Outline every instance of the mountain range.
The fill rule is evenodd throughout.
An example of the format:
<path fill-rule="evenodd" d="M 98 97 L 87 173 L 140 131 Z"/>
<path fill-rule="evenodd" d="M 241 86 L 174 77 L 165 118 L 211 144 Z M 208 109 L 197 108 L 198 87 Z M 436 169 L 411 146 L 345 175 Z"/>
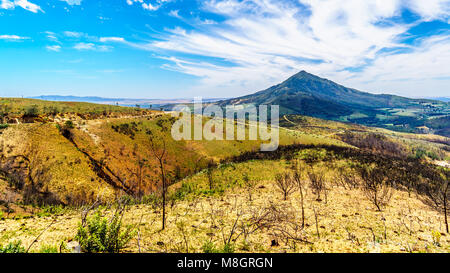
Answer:
<path fill-rule="evenodd" d="M 450 124 L 450 103 L 442 101 L 427 99 L 415 99 L 386 94 L 374 94 L 347 87 L 309 73 L 305 71 L 301 71 L 279 84 L 253 94 L 218 102 L 220 106 L 231 105 L 279 105 L 281 114 L 296 114 L 360 124 L 413 132 L 431 131 L 448 135 Z"/>

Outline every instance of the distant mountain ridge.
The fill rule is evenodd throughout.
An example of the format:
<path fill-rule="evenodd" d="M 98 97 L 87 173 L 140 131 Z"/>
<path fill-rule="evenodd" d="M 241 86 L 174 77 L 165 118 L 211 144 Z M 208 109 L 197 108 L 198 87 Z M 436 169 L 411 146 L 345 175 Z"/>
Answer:
<path fill-rule="evenodd" d="M 373 94 L 346 87 L 329 80 L 309 73 L 305 71 L 301 71 L 279 84 L 253 94 L 218 102 L 220 106 L 231 105 L 244 105 L 248 104 L 259 105 L 263 104 L 280 106 L 280 114 L 297 114 L 327 119 L 352 122 L 372 126 L 386 127 L 392 129 L 414 130 L 414 128 L 426 125 L 429 117 L 437 117 L 447 119 L 450 114 L 449 103 L 437 100 L 423 99 L 414 99 L 388 94 Z"/>
<path fill-rule="evenodd" d="M 43 95 L 39 96 L 30 97 L 30 98 L 51 101 L 79 102 L 84 102 L 102 104 L 110 104 L 124 106 L 132 106 L 139 105 L 144 107 L 147 106 L 158 107 L 163 105 L 172 104 L 185 103 L 189 103 L 193 102 L 193 99 L 182 98 L 176 99 L 144 99 L 122 98 L 107 98 L 95 96 L 72 96 L 50 95 Z M 202 99 L 206 102 L 215 102 L 224 99 L 222 98 L 211 98 L 207 99 Z"/>
<path fill-rule="evenodd" d="M 39 96 L 34 96 L 29 98 L 36 99 L 52 101 L 61 101 L 88 102 L 96 102 L 111 101 L 115 101 L 115 99 L 98 97 L 96 96 L 88 96 L 84 97 L 78 96 L 71 96 L 51 95 L 43 95 Z M 122 99 L 117 99 L 120 100 L 124 100 Z"/>
<path fill-rule="evenodd" d="M 450 97 L 429 97 L 425 99 L 427 99 L 436 100 L 446 102 L 450 102 Z"/>
<path fill-rule="evenodd" d="M 370 111 L 375 108 L 383 108 L 406 107 L 429 101 L 425 99 L 411 99 L 393 95 L 381 94 L 373 94 L 346 87 L 333 82 L 327 79 L 321 78 L 305 71 L 301 71 L 280 84 L 271 87 L 265 90 L 249 95 L 221 102 L 221 104 L 277 104 L 284 108 L 292 111 L 298 114 L 322 114 L 325 116 L 341 116 L 346 113 L 351 114 L 354 110 Z"/>

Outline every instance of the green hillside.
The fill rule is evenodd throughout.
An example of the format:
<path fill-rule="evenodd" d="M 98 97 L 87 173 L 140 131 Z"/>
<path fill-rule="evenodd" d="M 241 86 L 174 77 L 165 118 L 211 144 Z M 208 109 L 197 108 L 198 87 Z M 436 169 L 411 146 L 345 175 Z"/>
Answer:
<path fill-rule="evenodd" d="M 413 132 L 434 132 L 444 135 L 449 136 L 446 124 L 450 113 L 450 105 L 445 102 L 422 99 L 413 99 L 391 95 L 381 94 L 380 95 L 363 92 L 337 84 L 329 80 L 321 78 L 306 72 L 302 71 L 279 84 L 254 94 L 219 102 L 221 106 L 233 104 L 245 105 L 249 104 L 258 105 L 264 104 L 273 105 L 280 105 L 281 114 L 298 114 L 326 119 L 350 122 L 371 126 L 382 127 L 400 131 Z"/>

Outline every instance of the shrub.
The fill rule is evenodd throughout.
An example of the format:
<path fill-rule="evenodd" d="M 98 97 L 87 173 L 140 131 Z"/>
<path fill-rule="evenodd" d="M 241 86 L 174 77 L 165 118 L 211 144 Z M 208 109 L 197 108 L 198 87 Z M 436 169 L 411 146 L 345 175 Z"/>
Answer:
<path fill-rule="evenodd" d="M 68 129 L 73 129 L 74 128 L 74 124 L 73 123 L 71 120 L 67 120 L 64 125 L 66 125 L 64 126 Z"/>
<path fill-rule="evenodd" d="M 21 241 L 15 241 L 17 242 L 10 243 L 5 247 L 3 248 L 0 244 L 0 253 L 4 254 L 9 253 L 25 253 L 25 249 L 22 245 Z"/>
<path fill-rule="evenodd" d="M 134 230 L 131 226 L 127 226 L 124 230 L 122 227 L 122 223 L 123 211 L 115 212 L 111 219 L 102 216 L 100 212 L 98 212 L 79 225 L 77 234 L 75 238 L 78 240 L 83 252 L 94 253 L 104 252 L 109 253 L 117 253 L 124 249 L 134 235 Z"/>
<path fill-rule="evenodd" d="M 234 245 L 230 243 L 228 243 L 224 245 L 223 248 L 222 253 L 234 253 L 235 251 Z"/>
<path fill-rule="evenodd" d="M 170 198 L 172 198 L 176 200 L 184 200 L 188 194 L 193 193 L 195 190 L 193 186 L 191 184 L 183 182 L 181 186 Z"/>
<path fill-rule="evenodd" d="M 42 245 L 39 251 L 39 253 L 58 253 L 58 250 L 57 246 L 49 245 Z"/>
<path fill-rule="evenodd" d="M 433 230 L 432 233 L 433 244 L 437 246 L 440 246 L 440 242 L 441 236 L 442 236 L 440 232 L 436 231 Z"/>
<path fill-rule="evenodd" d="M 58 108 L 55 106 L 50 106 L 48 107 L 44 107 L 44 112 L 47 114 L 51 115 L 55 115 L 59 113 L 60 112 Z"/>
<path fill-rule="evenodd" d="M 41 207 L 40 211 L 35 214 L 39 217 L 49 217 L 47 216 L 62 214 L 64 211 L 64 207 L 61 205 L 47 205 L 49 206 L 45 206 Z"/>
<path fill-rule="evenodd" d="M 74 125 L 72 121 L 69 120 L 65 122 L 63 126 L 62 126 L 58 124 L 56 126 L 57 128 L 64 137 L 70 140 L 73 138 L 73 134 L 71 130 L 74 128 Z"/>
<path fill-rule="evenodd" d="M 39 116 L 38 115 L 39 111 L 37 105 L 29 105 L 31 106 L 27 106 L 24 110 L 24 116 L 33 117 Z"/>
<path fill-rule="evenodd" d="M 202 249 L 204 253 L 217 253 L 218 251 L 215 245 L 212 241 L 208 241 L 203 244 Z"/>
<path fill-rule="evenodd" d="M 428 153 L 424 150 L 420 148 L 418 148 L 415 152 L 415 158 L 417 159 L 421 159 L 425 158 L 425 157 L 427 154 Z"/>
<path fill-rule="evenodd" d="M 112 125 L 112 129 L 116 132 L 129 136 L 132 139 L 134 139 L 136 132 L 139 131 L 138 126 L 138 124 L 134 122 L 130 122 L 132 123 L 127 123 L 116 125 Z"/>
<path fill-rule="evenodd" d="M 148 205 L 150 205 L 154 208 L 156 208 L 160 206 L 162 202 L 162 200 L 161 196 L 155 193 L 150 193 L 152 194 L 146 195 L 141 199 L 141 203 Z"/>

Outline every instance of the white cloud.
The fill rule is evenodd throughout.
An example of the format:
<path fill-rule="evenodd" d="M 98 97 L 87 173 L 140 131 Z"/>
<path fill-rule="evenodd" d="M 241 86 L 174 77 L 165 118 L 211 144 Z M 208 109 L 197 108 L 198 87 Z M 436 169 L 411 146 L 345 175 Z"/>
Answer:
<path fill-rule="evenodd" d="M 72 31 L 64 31 L 63 34 L 68 37 L 74 38 L 78 38 L 84 36 L 84 33 Z"/>
<path fill-rule="evenodd" d="M 153 5 L 150 3 L 143 3 L 142 6 L 144 9 L 154 11 L 159 9 L 159 6 Z"/>
<path fill-rule="evenodd" d="M 202 77 L 205 86 L 210 87 L 218 86 L 235 87 L 235 93 L 255 91 L 277 82 L 309 64 L 308 60 L 321 60 L 329 70 L 341 69 L 345 67 L 362 65 L 366 59 L 374 57 L 377 50 L 394 45 L 393 38 L 406 30 L 402 26 L 376 27 L 372 23 L 380 19 L 394 15 L 395 7 L 378 4 L 375 0 L 371 6 L 364 1 L 356 1 L 346 4 L 350 1 L 320 1 L 308 1 L 312 15 L 306 18 L 302 9 L 289 3 L 258 0 L 241 2 L 230 0 L 228 1 L 210 1 L 205 5 L 209 11 L 220 13 L 228 18 L 219 25 L 212 25 L 206 33 L 190 32 L 178 29 L 172 31 L 166 40 L 152 43 L 150 47 L 166 50 L 223 59 L 235 65 L 219 66 L 215 69 L 203 65 L 175 62 L 176 69 L 185 73 Z"/>
<path fill-rule="evenodd" d="M 33 3 L 29 2 L 27 1 L 29 0 L 1 0 L 0 7 L 2 9 L 13 9 L 17 6 L 18 6 L 26 10 L 36 13 L 39 11 L 44 12 L 39 6 Z"/>
<path fill-rule="evenodd" d="M 125 39 L 121 37 L 101 37 L 99 40 L 99 41 L 104 43 L 109 42 L 125 42 Z"/>
<path fill-rule="evenodd" d="M 82 1 L 83 0 L 59 0 L 65 2 L 69 5 L 73 6 L 74 5 L 80 5 Z"/>
<path fill-rule="evenodd" d="M 351 76 L 357 76 L 373 82 L 372 76 L 382 73 L 401 76 L 405 71 L 394 65 L 395 61 L 388 61 L 392 54 L 379 55 L 379 50 L 387 48 L 407 48 L 411 47 L 400 43 L 399 36 L 406 33 L 411 25 L 389 22 L 391 17 L 399 16 L 405 7 L 421 11 L 422 21 L 426 18 L 441 18 L 450 15 L 441 4 L 449 1 L 431 1 L 433 8 L 424 9 L 418 0 L 413 3 L 401 0 L 384 1 L 380 0 L 300 0 L 301 6 L 290 1 L 260 0 L 211 0 L 205 2 L 203 7 L 206 11 L 222 15 L 226 19 L 219 24 L 206 25 L 206 29 L 201 32 L 195 30 L 189 31 L 179 28 L 172 29 L 161 40 L 145 44 L 134 44 L 139 48 L 179 56 L 168 58 L 164 68 L 200 77 L 201 85 L 198 89 L 198 93 L 213 89 L 216 95 L 225 90 L 232 96 L 257 91 L 277 83 L 302 69 L 346 83 L 354 83 L 373 90 L 376 85 L 363 84 L 359 81 L 351 80 Z M 410 49 L 415 53 L 410 58 L 432 57 L 422 52 L 428 45 L 426 41 Z M 197 62 L 181 57 L 184 53 L 206 57 L 203 62 Z M 368 65 L 375 67 L 372 73 L 368 68 L 361 72 L 337 72 Z M 426 67 L 431 72 L 423 74 L 429 78 L 441 75 L 430 64 Z M 444 41 L 437 41 L 433 44 L 440 45 Z M 402 61 L 409 63 L 406 56 Z M 388 66 L 383 70 L 383 64 Z M 413 73 L 406 73 L 412 77 Z"/>
<path fill-rule="evenodd" d="M 203 19 L 205 20 L 200 20 L 200 23 L 203 24 L 208 25 L 217 24 L 217 22 L 213 20 L 207 19 Z"/>
<path fill-rule="evenodd" d="M 57 37 L 56 33 L 50 31 L 47 31 L 43 32 L 46 36 L 47 39 L 51 41 L 59 43 L 58 37 Z"/>
<path fill-rule="evenodd" d="M 127 4 L 129 5 L 133 5 L 133 3 L 138 2 L 139 3 L 143 3 L 143 0 L 126 0 Z"/>
<path fill-rule="evenodd" d="M 93 43 L 89 43 L 79 42 L 81 43 L 77 43 L 73 48 L 80 51 L 100 51 L 104 52 L 109 51 L 113 48 L 109 46 L 99 45 L 97 45 Z"/>
<path fill-rule="evenodd" d="M 179 10 L 171 10 L 169 13 L 170 16 L 178 18 L 182 18 L 181 17 L 179 14 Z"/>
<path fill-rule="evenodd" d="M 49 51 L 59 52 L 61 50 L 61 46 L 57 45 L 53 45 L 49 46 L 46 46 L 46 49 Z"/>
<path fill-rule="evenodd" d="M 78 50 L 94 50 L 95 48 L 95 44 L 91 43 L 79 43 L 75 45 L 74 48 Z"/>
<path fill-rule="evenodd" d="M 406 96 L 433 96 L 448 96 L 448 92 L 450 84 L 450 45 L 450 34 L 439 36 L 435 36 L 425 39 L 418 45 L 414 47 L 408 52 L 392 55 L 383 55 L 378 57 L 373 64 L 364 69 L 363 71 L 350 75 L 346 73 L 337 73 L 333 76 L 352 86 L 365 90 L 369 90 L 377 93 L 386 92 L 394 92 Z M 420 90 L 420 93 L 413 91 Z"/>
<path fill-rule="evenodd" d="M 15 41 L 19 41 L 29 39 L 28 37 L 24 37 L 16 35 L 0 35 L 0 40 Z"/>
<path fill-rule="evenodd" d="M 422 16 L 425 20 L 442 19 L 448 18 L 450 13 L 450 0 L 429 0 L 425 1 L 421 0 L 410 0 L 406 2 L 409 8 L 410 8 Z"/>
<path fill-rule="evenodd" d="M 136 3 L 140 4 L 142 8 L 146 10 L 155 11 L 159 9 L 162 5 L 171 1 L 172 0 L 154 0 L 153 3 L 147 0 L 146 1 L 142 0 L 126 0 L 126 2 L 128 5 L 132 5 L 135 3 Z"/>
<path fill-rule="evenodd" d="M 14 2 L 7 0 L 1 0 L 0 4 L 0 8 L 3 9 L 14 9 L 15 7 L 15 6 Z"/>

